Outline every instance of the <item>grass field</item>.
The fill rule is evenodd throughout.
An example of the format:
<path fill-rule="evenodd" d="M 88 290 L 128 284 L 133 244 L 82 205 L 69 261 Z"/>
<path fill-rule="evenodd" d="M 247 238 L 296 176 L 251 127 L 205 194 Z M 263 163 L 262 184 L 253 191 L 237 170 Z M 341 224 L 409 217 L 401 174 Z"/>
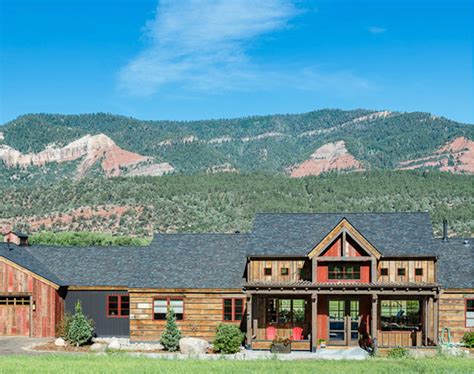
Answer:
<path fill-rule="evenodd" d="M 363 361 L 279 361 L 275 360 L 245 361 L 218 360 L 214 361 L 179 360 L 167 360 L 125 356 L 121 354 L 104 356 L 90 355 L 70 355 L 10 356 L 0 357 L 0 373 L 127 373 L 239 373 L 327 373 L 362 373 L 366 374 L 377 373 L 474 373 L 474 359 L 464 358 L 401 359 L 390 359 L 376 358 Z"/>

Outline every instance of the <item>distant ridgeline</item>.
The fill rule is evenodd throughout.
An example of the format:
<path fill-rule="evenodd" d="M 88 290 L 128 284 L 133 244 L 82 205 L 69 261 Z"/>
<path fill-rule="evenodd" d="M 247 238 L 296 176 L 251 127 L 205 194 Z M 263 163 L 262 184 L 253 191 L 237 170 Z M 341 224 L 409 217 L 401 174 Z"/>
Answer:
<path fill-rule="evenodd" d="M 353 171 L 381 169 L 436 169 L 458 173 L 474 173 L 474 126 L 459 123 L 427 113 L 409 113 L 363 110 L 321 110 L 302 114 L 257 116 L 241 118 L 194 121 L 142 121 L 127 117 L 108 114 L 65 115 L 39 114 L 24 115 L 0 127 L 0 184 L 27 184 L 49 182 L 67 178 L 131 176 L 228 172 L 256 172 L 275 173 L 298 177 L 321 174 L 330 171 Z"/>

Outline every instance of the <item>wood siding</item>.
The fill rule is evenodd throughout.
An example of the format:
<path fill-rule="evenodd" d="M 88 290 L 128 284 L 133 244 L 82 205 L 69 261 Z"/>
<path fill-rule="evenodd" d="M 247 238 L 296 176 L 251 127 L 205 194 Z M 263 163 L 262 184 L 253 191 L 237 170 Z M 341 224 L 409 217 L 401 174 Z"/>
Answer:
<path fill-rule="evenodd" d="M 37 337 L 53 337 L 55 334 L 55 326 L 63 316 L 64 308 L 64 303 L 62 299 L 54 288 L 29 274 L 7 263 L 0 261 L 0 296 L 12 296 L 20 294 L 32 296 L 32 300 L 35 306 L 34 311 L 32 304 L 30 313 L 30 306 L 8 306 L 0 305 L 0 335 L 19 335 Z"/>
<path fill-rule="evenodd" d="M 217 326 L 223 322 L 223 298 L 241 298 L 245 300 L 245 295 L 239 290 L 218 291 L 182 290 L 175 292 L 172 290 L 165 292 L 136 292 L 130 291 L 130 339 L 133 341 L 159 341 L 164 330 L 166 321 L 153 319 L 153 298 L 182 298 L 184 302 L 184 319 L 176 321 L 183 335 L 189 337 L 196 337 L 212 341 L 215 336 Z M 245 331 L 245 314 L 242 322 L 224 322 L 231 323 L 241 326 L 242 331 Z"/>
<path fill-rule="evenodd" d="M 436 269 L 434 260 L 380 260 L 378 264 L 378 280 L 381 282 L 409 282 L 432 283 L 436 283 Z M 400 277 L 397 273 L 399 268 L 405 268 L 405 275 Z M 415 275 L 415 269 L 418 268 L 423 269 L 423 275 L 419 276 Z M 388 269 L 388 275 L 384 276 L 381 275 L 381 271 L 382 267 Z"/>
<path fill-rule="evenodd" d="M 457 292 L 447 290 L 441 293 L 439 301 L 439 320 L 440 338 L 442 328 L 449 328 L 454 342 L 459 342 L 465 332 L 474 332 L 474 327 L 466 327 L 466 299 L 474 299 L 474 290 L 470 290 L 467 292 Z M 447 340 L 447 336 L 445 332 L 445 341 Z"/>
<path fill-rule="evenodd" d="M 280 259 L 276 260 L 268 259 L 266 260 L 251 260 L 249 267 L 248 281 L 261 281 L 284 282 L 288 282 L 297 281 L 303 279 L 311 279 L 310 262 L 302 259 L 297 260 L 293 259 Z M 265 275 L 265 268 L 272 268 L 272 275 Z M 281 268 L 288 268 L 288 275 L 281 275 Z M 303 269 L 302 273 L 300 269 Z"/>

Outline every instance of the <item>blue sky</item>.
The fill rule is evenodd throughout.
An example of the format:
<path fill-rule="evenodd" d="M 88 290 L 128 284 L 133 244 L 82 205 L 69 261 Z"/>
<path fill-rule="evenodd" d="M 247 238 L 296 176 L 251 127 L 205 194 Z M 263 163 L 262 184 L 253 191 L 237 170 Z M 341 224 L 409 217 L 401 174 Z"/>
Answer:
<path fill-rule="evenodd" d="M 460 121 L 474 123 L 473 66 L 472 58 L 474 1 L 469 0 L 431 1 L 409 0 L 384 1 L 220 0 L 199 1 L 113 0 L 1 0 L 0 89 L 0 124 L 22 114 L 40 112 L 63 113 L 110 112 L 145 119 L 194 119 L 233 117 L 254 114 L 303 112 L 323 108 L 359 108 L 430 112 Z"/>

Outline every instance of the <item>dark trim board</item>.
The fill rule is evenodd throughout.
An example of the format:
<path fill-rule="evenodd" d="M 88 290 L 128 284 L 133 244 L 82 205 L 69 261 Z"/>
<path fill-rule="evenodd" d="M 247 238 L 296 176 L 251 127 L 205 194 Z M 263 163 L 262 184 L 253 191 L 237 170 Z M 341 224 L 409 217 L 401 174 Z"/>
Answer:
<path fill-rule="evenodd" d="M 107 299 L 108 295 L 127 295 L 128 291 L 118 291 L 114 290 L 106 291 L 77 291 L 71 290 L 67 292 L 65 299 L 65 311 L 73 315 L 76 302 L 80 300 L 84 314 L 94 321 L 95 334 L 99 337 L 129 337 L 130 333 L 130 329 L 129 318 L 107 318 Z"/>

